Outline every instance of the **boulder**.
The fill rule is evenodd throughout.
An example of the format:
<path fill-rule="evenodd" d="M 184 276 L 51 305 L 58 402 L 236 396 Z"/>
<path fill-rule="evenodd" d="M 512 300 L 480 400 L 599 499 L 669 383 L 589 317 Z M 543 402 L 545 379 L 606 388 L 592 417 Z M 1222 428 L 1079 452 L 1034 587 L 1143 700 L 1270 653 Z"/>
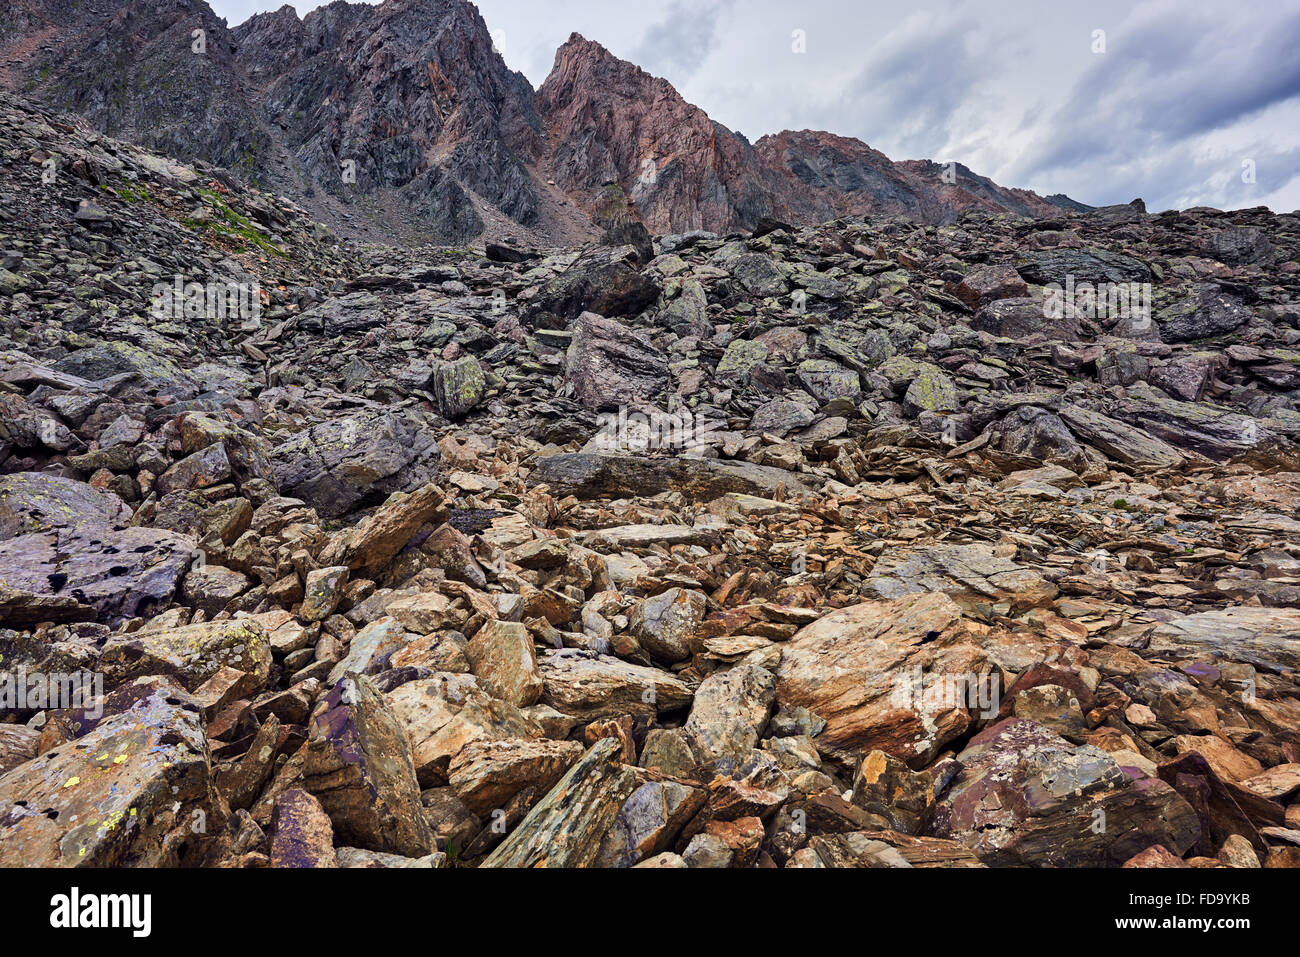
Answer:
<path fill-rule="evenodd" d="M 223 829 L 225 813 L 213 787 L 200 707 L 181 687 L 168 678 L 144 677 L 110 695 L 101 718 L 80 736 L 67 741 L 0 776 L 0 867 L 160 867 L 209 863 Z"/>
<path fill-rule="evenodd" d="M 303 787 L 321 802 L 340 840 L 351 846 L 419 858 L 433 850 L 433 837 L 422 812 L 415 767 L 406 733 L 378 690 L 365 678 L 351 673 L 340 680 L 324 698 L 324 707 L 312 721 L 303 761 Z"/>
<path fill-rule="evenodd" d="M 377 498 L 381 501 L 393 492 L 412 491 L 432 482 L 441 455 L 434 435 L 414 421 L 389 412 L 369 411 L 329 420 L 305 430 L 272 450 L 271 459 L 280 492 L 309 502 L 323 518 L 335 518 Z"/>
<path fill-rule="evenodd" d="M 575 323 L 565 365 L 565 386 L 569 393 L 586 409 L 594 411 L 628 405 L 634 406 L 650 402 L 667 385 L 668 369 L 664 355 L 648 338 L 611 319 L 588 312 L 582 314 Z"/>
<path fill-rule="evenodd" d="M 989 866 L 1072 867 L 1117 867 L 1147 848 L 1161 845 L 1180 856 L 1193 846 L 1201 833 L 1195 810 L 1169 786 L 1156 778 L 1137 776 L 1095 746 L 1074 746 L 1031 721 L 1010 718 L 977 734 L 956 758 L 962 769 L 936 804 L 933 834 L 965 843 Z"/>

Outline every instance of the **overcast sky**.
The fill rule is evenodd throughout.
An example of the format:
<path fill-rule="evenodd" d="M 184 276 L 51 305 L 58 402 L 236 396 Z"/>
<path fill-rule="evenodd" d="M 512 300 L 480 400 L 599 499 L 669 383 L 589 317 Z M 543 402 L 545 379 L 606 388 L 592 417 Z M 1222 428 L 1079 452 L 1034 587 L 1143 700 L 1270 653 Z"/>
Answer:
<path fill-rule="evenodd" d="M 1023 0 L 647 0 L 479 0 L 478 5 L 507 63 L 539 86 L 550 70 L 556 49 L 574 30 L 673 83 L 685 98 L 752 140 L 783 129 L 822 129 L 859 138 L 894 159 L 956 160 L 1004 185 L 1070 195 L 1095 206 L 1144 198 L 1151 210 L 1204 205 L 1228 208 L 1267 205 L 1278 211 L 1300 210 L 1300 0 L 1097 0 L 1076 4 Z M 232 27 L 255 12 L 282 6 L 274 0 L 209 0 Z M 300 0 L 292 4 L 301 16 L 320 3 Z"/>

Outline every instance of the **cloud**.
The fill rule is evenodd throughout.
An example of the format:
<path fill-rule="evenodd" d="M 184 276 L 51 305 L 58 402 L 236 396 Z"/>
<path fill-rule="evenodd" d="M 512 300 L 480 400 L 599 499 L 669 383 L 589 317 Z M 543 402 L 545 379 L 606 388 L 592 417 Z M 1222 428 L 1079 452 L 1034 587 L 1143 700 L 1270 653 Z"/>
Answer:
<path fill-rule="evenodd" d="M 969 49 L 974 24 L 964 18 L 941 17 L 928 13 L 915 14 L 864 51 L 865 65 L 840 96 L 835 111 L 858 126 L 889 127 L 888 141 L 896 159 L 935 156 L 945 148 L 954 117 L 965 108 L 972 87 L 980 78 L 979 64 Z"/>
<path fill-rule="evenodd" d="M 633 61 L 646 70 L 657 75 L 672 75 L 678 84 L 689 80 L 703 65 L 714 46 L 719 21 L 734 0 L 716 0 L 709 2 L 674 0 L 664 18 L 651 26 L 634 51 Z"/>

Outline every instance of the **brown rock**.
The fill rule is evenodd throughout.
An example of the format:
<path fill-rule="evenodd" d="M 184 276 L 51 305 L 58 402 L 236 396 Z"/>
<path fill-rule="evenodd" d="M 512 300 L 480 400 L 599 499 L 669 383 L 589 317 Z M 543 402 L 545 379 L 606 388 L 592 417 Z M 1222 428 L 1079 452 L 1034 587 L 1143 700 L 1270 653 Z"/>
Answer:
<path fill-rule="evenodd" d="M 303 770 L 303 787 L 320 800 L 341 840 L 350 845 L 420 858 L 431 851 L 434 843 L 421 809 L 419 788 L 406 734 L 380 694 L 366 678 L 348 674 L 326 695 L 324 709 L 312 722 Z"/>

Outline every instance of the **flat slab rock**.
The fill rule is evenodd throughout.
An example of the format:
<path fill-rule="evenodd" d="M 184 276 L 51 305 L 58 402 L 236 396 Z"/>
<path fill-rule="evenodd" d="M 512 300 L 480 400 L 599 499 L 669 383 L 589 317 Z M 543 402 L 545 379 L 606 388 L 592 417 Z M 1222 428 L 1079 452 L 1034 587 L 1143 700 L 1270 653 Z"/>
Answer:
<path fill-rule="evenodd" d="M 991 669 L 982 650 L 964 637 L 959 606 L 944 594 L 930 593 L 888 601 L 870 602 L 835 611 L 798 632 L 785 646 L 776 674 L 776 706 L 782 710 L 804 707 L 823 718 L 827 727 L 814 739 L 821 754 L 850 766 L 861 756 L 877 749 L 890 753 L 914 766 L 930 762 L 945 744 L 966 732 L 973 722 L 969 700 L 955 695 L 926 700 L 923 682 L 919 693 L 912 693 L 918 677 L 941 675 L 967 676 L 985 673 Z"/>
<path fill-rule="evenodd" d="M 156 529 L 88 524 L 20 535 L 0 543 L 0 620 L 13 627 L 45 622 L 98 621 L 114 626 L 131 617 L 151 617 L 163 610 L 172 599 L 193 558 L 197 542 L 190 537 Z"/>
<path fill-rule="evenodd" d="M 922 549 L 891 549 L 881 554 L 866 587 L 880 598 L 893 599 L 912 594 L 942 591 L 963 607 L 992 608 L 1002 611 L 1020 611 L 1050 602 L 1056 595 L 1057 589 L 1034 571 L 996 553 L 990 545 L 938 545 Z"/>
<path fill-rule="evenodd" d="M 769 466 L 691 458 L 661 458 L 583 453 L 567 453 L 541 457 L 527 479 L 530 486 L 545 484 L 557 495 L 576 494 L 579 498 L 645 496 L 676 490 L 694 501 L 706 501 L 728 493 L 737 493 L 770 497 L 782 488 L 792 494 L 806 493 L 807 487 L 799 475 Z"/>
<path fill-rule="evenodd" d="M 1246 663 L 1271 672 L 1300 670 L 1300 609 L 1237 606 L 1191 615 L 1159 625 L 1151 634 L 1150 650 L 1159 653 L 1179 653 L 1191 656 L 1210 655 L 1223 660 Z"/>
<path fill-rule="evenodd" d="M 43 473 L 16 473 L 0 477 L 0 541 L 6 541 L 24 534 L 86 524 L 124 526 L 130 523 L 132 511 L 117 495 L 75 480 Z"/>

